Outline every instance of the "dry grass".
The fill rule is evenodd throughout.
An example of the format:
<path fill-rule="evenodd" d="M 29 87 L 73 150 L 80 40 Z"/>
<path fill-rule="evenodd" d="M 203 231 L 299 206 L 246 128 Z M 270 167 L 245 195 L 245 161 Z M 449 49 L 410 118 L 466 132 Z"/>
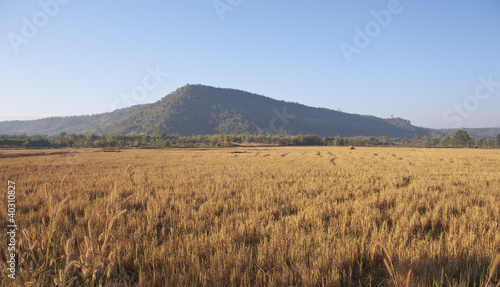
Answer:
<path fill-rule="evenodd" d="M 494 261 L 490 270 L 487 286 L 500 286 L 500 256 L 498 256 L 495 261 Z"/>
<path fill-rule="evenodd" d="M 500 261 L 495 259 L 500 252 L 500 150 L 361 148 L 349 150 L 344 147 L 286 147 L 282 148 L 264 148 L 133 150 L 109 153 L 98 150 L 77 150 L 41 155 L 39 151 L 0 151 L 0 177 L 5 187 L 8 179 L 16 182 L 19 262 L 16 282 L 11 282 L 2 266 L 1 285 L 72 286 L 82 285 L 99 286 L 135 285 L 144 286 L 475 286 L 497 285 Z M 6 244 L 1 244 L 1 265 L 7 260 Z M 1 218 L 7 218 L 5 204 L 0 210 Z M 6 232 L 1 232 L 0 237 L 6 242 Z M 6 221 L 1 221 L 1 230 L 5 230 Z"/>

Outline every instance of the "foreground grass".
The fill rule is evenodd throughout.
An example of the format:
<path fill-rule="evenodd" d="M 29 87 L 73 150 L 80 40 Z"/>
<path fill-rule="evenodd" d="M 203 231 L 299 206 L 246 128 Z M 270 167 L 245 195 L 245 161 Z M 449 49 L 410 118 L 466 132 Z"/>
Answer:
<path fill-rule="evenodd" d="M 0 176 L 3 187 L 10 180 L 15 181 L 17 189 L 18 255 L 20 260 L 15 282 L 8 278 L 3 266 L 1 285 L 62 285 L 221 286 L 485 286 L 491 264 L 500 250 L 500 150 L 369 148 L 285 147 L 280 148 L 244 148 L 196 150 L 125 150 L 118 152 L 103 152 L 99 150 L 72 150 L 62 153 L 31 151 L 0 151 Z M 0 221 L 2 242 L 6 242 L 6 220 Z M 0 246 L 2 265 L 7 259 L 6 243 Z M 6 203 L 0 209 L 1 218 L 7 218 Z"/>

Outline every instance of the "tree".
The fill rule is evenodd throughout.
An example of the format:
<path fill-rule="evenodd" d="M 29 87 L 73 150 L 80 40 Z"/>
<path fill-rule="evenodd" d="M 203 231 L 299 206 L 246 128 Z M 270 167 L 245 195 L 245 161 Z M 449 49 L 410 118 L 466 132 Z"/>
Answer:
<path fill-rule="evenodd" d="M 97 140 L 100 137 L 96 134 L 94 133 L 90 133 L 88 134 L 87 135 L 87 139 L 92 142 L 93 141 Z"/>
<path fill-rule="evenodd" d="M 421 139 L 421 136 L 419 134 L 415 134 L 412 140 L 412 143 L 420 143 Z"/>
<path fill-rule="evenodd" d="M 493 139 L 489 138 L 486 140 L 487 144 L 486 142 L 487 147 L 494 147 L 495 145 L 495 143 Z"/>
<path fill-rule="evenodd" d="M 31 147 L 31 143 L 29 139 L 25 139 L 22 144 L 23 147 L 27 149 Z"/>
<path fill-rule="evenodd" d="M 451 138 L 449 137 L 445 137 L 447 138 L 442 138 L 439 143 L 440 146 L 443 147 L 448 147 L 450 146 Z"/>
<path fill-rule="evenodd" d="M 499 147 L 500 147 L 500 134 L 498 134 L 496 138 L 496 146 Z"/>
<path fill-rule="evenodd" d="M 376 137 L 372 136 L 368 139 L 368 143 L 373 146 L 376 145 L 378 145 L 379 141 Z"/>
<path fill-rule="evenodd" d="M 479 148 L 483 148 L 487 147 L 487 139 L 483 138 L 478 138 L 480 139 L 475 139 L 475 146 Z"/>
<path fill-rule="evenodd" d="M 334 145 L 337 146 L 344 146 L 345 142 L 344 144 L 344 139 L 337 135 L 334 140 Z"/>
<path fill-rule="evenodd" d="M 154 138 L 159 139 L 164 139 L 166 136 L 165 132 L 160 129 L 154 129 L 153 136 Z"/>
<path fill-rule="evenodd" d="M 389 141 L 389 137 L 386 135 L 385 135 L 381 137 L 380 141 L 381 141 L 383 145 L 388 145 L 390 140 Z"/>
<path fill-rule="evenodd" d="M 451 137 L 451 142 L 452 146 L 458 147 L 462 147 L 469 146 L 471 141 L 471 139 L 467 132 L 464 130 L 456 130 L 454 134 L 452 138 Z"/>
<path fill-rule="evenodd" d="M 313 135 L 307 135 L 303 137 L 304 141 L 304 144 L 310 146 L 314 146 L 321 145 L 321 138 L 319 136 Z"/>

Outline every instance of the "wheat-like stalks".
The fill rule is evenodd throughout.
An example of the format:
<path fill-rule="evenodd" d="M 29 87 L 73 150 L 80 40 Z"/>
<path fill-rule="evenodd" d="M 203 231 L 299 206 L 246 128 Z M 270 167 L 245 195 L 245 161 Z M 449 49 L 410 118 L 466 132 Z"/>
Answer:
<path fill-rule="evenodd" d="M 383 251 L 386 258 L 384 258 L 384 263 L 391 277 L 395 280 L 395 273 L 393 264 L 389 252 L 387 248 L 382 242 L 378 242 L 376 245 L 382 248 Z"/>
<path fill-rule="evenodd" d="M 381 247 L 383 251 L 385 256 L 384 260 L 384 264 L 390 275 L 393 281 L 395 286 L 398 286 L 398 281 L 397 279 L 398 277 L 394 268 L 393 262 L 387 247 L 381 242 L 379 242 L 375 245 Z M 411 283 L 411 280 L 412 270 L 410 269 L 406 277 L 406 286 L 409 287 Z"/>
<path fill-rule="evenodd" d="M 69 172 L 65 174 L 62 179 L 60 183 L 60 187 L 62 188 L 65 181 L 69 173 Z"/>
<path fill-rule="evenodd" d="M 50 248 L 52 240 L 56 227 L 56 220 L 58 216 L 61 211 L 64 204 L 70 197 L 71 196 L 68 196 L 58 203 L 55 207 L 51 205 L 52 201 L 52 197 L 50 196 L 49 195 L 50 213 L 50 226 L 48 230 L 47 243 L 45 258 L 45 266 L 51 266 L 54 261 L 50 259 Z"/>
<path fill-rule="evenodd" d="M 410 269 L 407 275 L 406 284 L 407 287 L 409 287 L 411 283 L 411 278 L 412 270 Z"/>
<path fill-rule="evenodd" d="M 123 205 L 132 198 L 135 196 L 133 195 L 129 196 L 124 201 L 118 202 L 119 195 L 117 189 L 117 183 L 115 183 L 108 199 L 105 210 L 108 219 L 104 228 L 104 231 L 97 236 L 94 236 L 90 217 L 87 223 L 87 229 L 88 235 L 84 235 L 84 251 L 80 252 L 79 261 L 73 261 L 67 264 L 71 266 L 66 268 L 77 267 L 80 271 L 80 275 L 86 284 L 93 285 L 104 276 L 109 279 L 112 275 L 116 261 L 116 257 L 117 253 L 113 250 L 109 250 L 113 247 L 109 244 L 109 238 L 112 237 L 111 232 L 114 225 L 121 216 L 127 212 L 127 209 L 122 209 Z M 94 249 L 94 240 L 98 242 Z"/>
<path fill-rule="evenodd" d="M 500 280 L 498 280 L 498 276 L 500 275 L 500 254 L 495 260 L 493 263 L 489 273 L 489 278 L 487 282 L 486 286 L 500 286 Z"/>
<path fill-rule="evenodd" d="M 355 152 L 333 147 L 311 148 L 300 147 L 263 149 L 258 148 L 236 156 L 227 149 L 195 150 L 125 150 L 120 154 L 89 152 L 76 177 L 72 172 L 52 174 L 50 167 L 55 156 L 10 159 L 0 158 L 0 177 L 20 178 L 19 212 L 16 216 L 21 228 L 17 234 L 18 280 L 14 283 L 7 277 L 0 278 L 0 286 L 272 286 L 308 285 L 321 286 L 478 286 L 499 287 L 498 241 L 494 240 L 499 219 L 498 214 L 485 218 L 481 215 L 496 209 L 495 197 L 500 187 L 495 171 L 500 161 L 500 150 L 434 150 L 432 156 L 415 157 L 420 151 L 401 148 L 357 148 Z M 396 190 L 397 178 L 412 177 L 411 188 Z M 487 269 L 478 266 L 483 254 L 494 254 Z M 457 172 L 450 183 L 447 179 L 451 169 Z M 5 244 L 0 250 L 4 259 L 7 254 Z M 0 260 L 0 267 L 5 270 L 7 260 Z M 474 231 L 477 226 L 484 227 L 479 235 Z M 336 169 L 332 164 L 327 155 L 335 158 Z M 7 216 L 3 207 L 0 216 Z M 70 193 L 72 197 L 60 204 Z M 471 221 L 463 225 L 463 218 Z M 316 156 L 318 150 L 324 158 Z"/>

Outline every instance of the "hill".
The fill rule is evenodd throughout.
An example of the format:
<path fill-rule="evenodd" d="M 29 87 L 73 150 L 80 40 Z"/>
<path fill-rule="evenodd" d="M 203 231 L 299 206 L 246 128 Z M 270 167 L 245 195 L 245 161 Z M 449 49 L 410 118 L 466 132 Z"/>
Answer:
<path fill-rule="evenodd" d="M 0 122 L 0 134 L 16 135 L 21 134 L 25 134 L 29 136 L 36 135 L 56 135 L 62 132 L 78 134 L 88 133 L 92 132 L 97 133 L 102 133 L 109 132 L 112 128 L 113 124 L 127 117 L 133 112 L 144 107 L 141 104 L 127 108 L 125 108 L 106 113 L 92 115 L 88 115 L 61 117 L 53 117 L 35 120 L 19 121 L 6 121 Z"/>
<path fill-rule="evenodd" d="M 433 130 L 413 126 L 409 121 L 401 119 L 384 119 L 372 116 L 366 116 L 335 111 L 330 109 L 309 107 L 301 104 L 275 100 L 271 98 L 239 90 L 218 88 L 201 85 L 185 85 L 155 103 L 137 106 L 98 115 L 40 119 L 42 120 L 0 122 L 0 134 L 23 134 L 32 135 L 36 134 L 53 135 L 61 132 L 74 133 L 85 133 L 89 132 L 102 133 L 150 134 L 158 130 L 168 133 L 177 133 L 184 136 L 192 135 L 224 133 L 229 134 L 249 133 L 254 134 L 314 134 L 320 136 L 374 136 L 405 137 L 410 138 L 417 133 L 424 137 L 437 134 Z"/>

